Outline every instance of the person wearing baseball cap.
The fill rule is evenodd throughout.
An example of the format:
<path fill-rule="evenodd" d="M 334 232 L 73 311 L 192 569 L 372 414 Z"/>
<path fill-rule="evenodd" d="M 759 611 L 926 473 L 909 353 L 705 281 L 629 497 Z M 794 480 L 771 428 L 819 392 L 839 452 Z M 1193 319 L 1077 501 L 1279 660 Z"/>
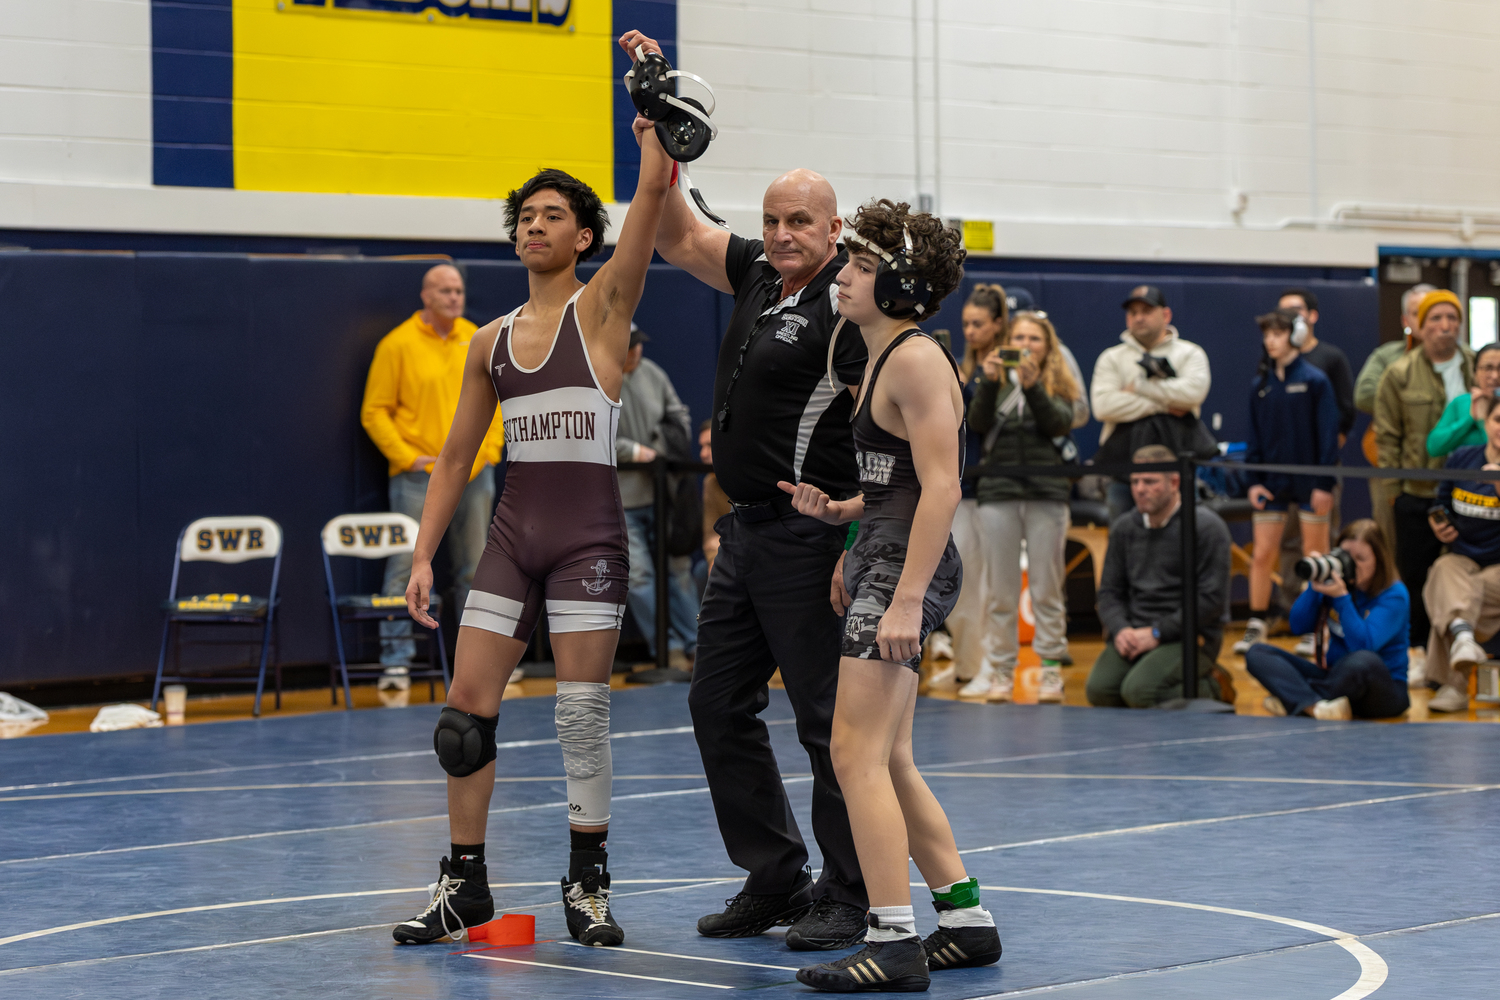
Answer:
<path fill-rule="evenodd" d="M 1211 383 L 1209 361 L 1202 348 L 1183 339 L 1172 322 L 1172 311 L 1161 288 L 1143 283 L 1130 290 L 1123 303 L 1127 329 L 1120 335 L 1120 343 L 1104 351 L 1095 363 L 1090 390 L 1094 416 L 1104 424 L 1095 462 L 1126 464 L 1137 447 L 1163 442 L 1152 437 L 1158 428 L 1139 425 L 1161 414 L 1179 418 L 1191 413 L 1196 420 Z M 1109 488 L 1108 501 L 1112 521 L 1134 508 L 1128 483 L 1115 481 Z"/>
<path fill-rule="evenodd" d="M 1421 343 L 1388 367 L 1376 393 L 1375 419 L 1379 468 L 1443 468 L 1443 459 L 1430 456 L 1426 440 L 1451 400 L 1468 395 L 1475 379 L 1475 354 L 1458 340 L 1462 325 L 1462 303 L 1453 292 L 1441 289 L 1428 292 L 1416 307 Z M 1420 600 L 1431 564 L 1442 554 L 1443 543 L 1437 538 L 1427 516 L 1439 483 L 1431 481 L 1402 480 L 1392 508 L 1395 527 L 1395 556 L 1399 575 L 1413 597 L 1410 634 L 1412 645 L 1428 648 L 1430 623 L 1425 604 Z"/>

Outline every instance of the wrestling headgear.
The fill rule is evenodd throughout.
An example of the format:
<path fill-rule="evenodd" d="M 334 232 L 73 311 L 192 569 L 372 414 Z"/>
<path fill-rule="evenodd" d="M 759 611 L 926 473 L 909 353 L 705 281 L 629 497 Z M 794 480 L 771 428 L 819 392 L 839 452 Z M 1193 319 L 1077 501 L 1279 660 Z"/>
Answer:
<path fill-rule="evenodd" d="M 700 157 L 719 133 L 711 118 L 715 105 L 712 87 L 694 73 L 673 70 L 662 54 L 645 51 L 643 45 L 636 48 L 636 60 L 625 76 L 628 93 L 639 114 L 656 123 L 655 129 L 662 146 L 670 157 L 679 162 L 690 162 Z M 707 93 L 708 107 L 696 99 L 677 96 L 674 79 L 687 78 L 699 84 Z"/>
<path fill-rule="evenodd" d="M 880 259 L 874 281 L 873 291 L 877 307 L 884 315 L 894 318 L 903 318 L 924 314 L 933 290 L 928 280 L 919 275 L 911 260 L 913 245 L 909 230 L 903 225 L 904 246 L 893 254 L 846 227 L 843 238 L 846 242 L 857 245 Z"/>

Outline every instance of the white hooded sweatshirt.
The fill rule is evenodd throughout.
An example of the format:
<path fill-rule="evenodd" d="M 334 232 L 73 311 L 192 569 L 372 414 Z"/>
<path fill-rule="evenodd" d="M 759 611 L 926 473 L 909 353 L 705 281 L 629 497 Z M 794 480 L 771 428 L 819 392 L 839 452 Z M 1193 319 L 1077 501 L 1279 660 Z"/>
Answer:
<path fill-rule="evenodd" d="M 1175 327 L 1169 325 L 1164 338 L 1148 353 L 1167 359 L 1176 373 L 1175 379 L 1149 378 L 1138 362 L 1147 352 L 1127 330 L 1120 335 L 1121 343 L 1104 351 L 1097 360 L 1093 371 L 1090 391 L 1093 413 L 1104 425 L 1099 440 L 1101 445 L 1110 438 L 1118 424 L 1135 421 L 1173 409 L 1188 410 L 1198 417 L 1211 385 L 1208 357 L 1202 348 L 1181 338 Z"/>

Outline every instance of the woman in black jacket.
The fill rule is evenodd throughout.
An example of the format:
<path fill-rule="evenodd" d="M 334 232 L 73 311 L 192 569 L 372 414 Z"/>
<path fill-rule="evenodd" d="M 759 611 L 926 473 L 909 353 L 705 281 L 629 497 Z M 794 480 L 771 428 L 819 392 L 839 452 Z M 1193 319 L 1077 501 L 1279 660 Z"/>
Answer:
<path fill-rule="evenodd" d="M 977 491 L 981 529 L 985 547 L 985 587 L 988 610 L 987 658 L 983 670 L 990 674 L 989 701 L 1010 701 L 1017 658 L 1021 544 L 1025 539 L 1035 634 L 1032 645 L 1044 664 L 1040 700 L 1060 702 L 1064 693 L 1059 661 L 1067 654 L 1064 585 L 1064 552 L 1069 520 L 1069 480 L 1065 477 L 1019 477 L 993 475 L 980 477 Z M 1065 464 L 1074 417 L 1074 403 L 1082 393 L 1065 360 L 1055 330 L 1043 313 L 1016 313 L 1001 346 L 985 360 L 968 413 L 969 425 L 984 438 L 984 466 Z"/>

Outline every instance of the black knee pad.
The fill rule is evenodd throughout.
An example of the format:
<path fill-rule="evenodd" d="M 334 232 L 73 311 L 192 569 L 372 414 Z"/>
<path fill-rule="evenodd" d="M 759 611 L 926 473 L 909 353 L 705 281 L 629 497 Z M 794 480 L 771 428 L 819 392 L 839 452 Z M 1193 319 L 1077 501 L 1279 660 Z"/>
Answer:
<path fill-rule="evenodd" d="M 487 718 L 469 714 L 444 706 L 434 732 L 434 748 L 442 767 L 450 775 L 464 778 L 497 758 L 495 734 L 499 717 Z"/>

